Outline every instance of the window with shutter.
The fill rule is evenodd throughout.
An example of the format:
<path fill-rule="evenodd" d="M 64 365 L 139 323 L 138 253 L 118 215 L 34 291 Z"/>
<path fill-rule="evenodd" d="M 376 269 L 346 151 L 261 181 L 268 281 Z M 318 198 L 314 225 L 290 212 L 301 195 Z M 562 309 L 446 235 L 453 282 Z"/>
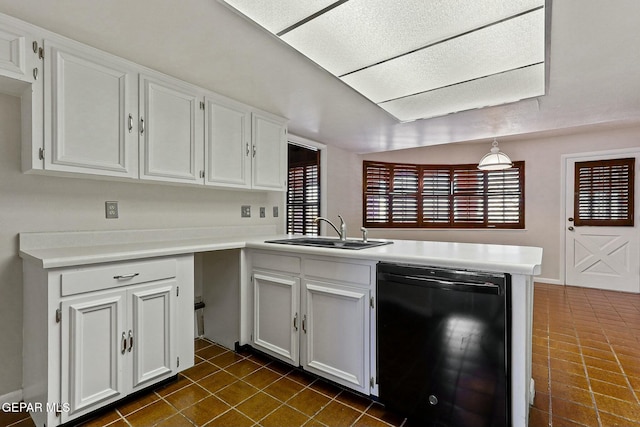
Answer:
<path fill-rule="evenodd" d="M 294 234 L 319 235 L 319 225 L 313 220 L 320 215 L 320 201 L 319 154 L 316 150 L 294 145 L 289 145 L 289 157 L 287 203 L 287 233 Z"/>
<path fill-rule="evenodd" d="M 575 226 L 634 226 L 633 208 L 634 204 L 634 177 L 635 159 L 631 158 L 582 162 L 575 163 L 574 222 Z"/>
<path fill-rule="evenodd" d="M 374 227 L 505 228 L 524 228 L 524 162 L 515 162 L 513 167 L 505 170 L 484 172 L 477 169 L 476 165 L 425 165 L 399 164 L 364 161 L 363 166 L 364 174 L 363 199 L 364 226 Z"/>

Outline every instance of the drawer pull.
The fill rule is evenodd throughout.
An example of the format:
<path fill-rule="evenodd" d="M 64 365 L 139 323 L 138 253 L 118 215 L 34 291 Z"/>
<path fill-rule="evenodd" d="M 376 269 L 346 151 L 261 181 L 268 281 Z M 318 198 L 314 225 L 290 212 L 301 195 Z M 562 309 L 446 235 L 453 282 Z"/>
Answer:
<path fill-rule="evenodd" d="M 132 330 L 129 330 L 128 334 L 129 342 L 129 347 L 128 351 L 131 352 L 134 344 L 133 338 L 133 334 Z"/>
<path fill-rule="evenodd" d="M 113 276 L 114 279 L 119 280 L 124 280 L 131 279 L 139 275 L 139 273 L 132 273 L 130 274 Z"/>
<path fill-rule="evenodd" d="M 293 321 L 293 326 L 296 331 L 298 330 L 298 314 L 296 311 Z"/>
<path fill-rule="evenodd" d="M 125 332 L 122 332 L 121 345 L 121 353 L 124 354 L 126 353 L 127 347 L 127 341 Z"/>

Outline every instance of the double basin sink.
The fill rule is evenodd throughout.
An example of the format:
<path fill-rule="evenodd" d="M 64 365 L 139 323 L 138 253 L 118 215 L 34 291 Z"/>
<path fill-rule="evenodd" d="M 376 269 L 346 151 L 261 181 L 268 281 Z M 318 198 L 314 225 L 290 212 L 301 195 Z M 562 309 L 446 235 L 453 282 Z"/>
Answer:
<path fill-rule="evenodd" d="M 366 241 L 358 240 L 343 240 L 319 237 L 301 237 L 299 238 L 272 240 L 265 241 L 265 243 L 271 243 L 291 245 L 317 247 L 356 250 L 391 244 L 394 242 L 390 241 L 380 241 L 370 240 Z"/>

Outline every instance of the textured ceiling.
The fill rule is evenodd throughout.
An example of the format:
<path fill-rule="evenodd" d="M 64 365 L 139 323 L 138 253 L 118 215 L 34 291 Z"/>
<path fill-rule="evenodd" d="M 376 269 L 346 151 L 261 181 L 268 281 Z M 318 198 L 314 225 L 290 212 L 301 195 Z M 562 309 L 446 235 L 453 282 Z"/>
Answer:
<path fill-rule="evenodd" d="M 640 121 L 640 50 L 638 46 L 638 29 L 640 25 L 640 1 L 634 0 L 558 0 L 545 7 L 551 19 L 548 71 L 545 96 L 498 106 L 460 112 L 430 119 L 401 123 L 357 92 L 271 34 L 216 0 L 191 0 L 176 7 L 176 0 L 121 0 L 99 1 L 75 0 L 0 0 L 0 12 L 7 14 L 260 108 L 288 118 L 290 133 L 355 152 L 370 152 L 467 141 L 516 140 L 533 133 L 560 133 L 577 127 L 636 122 Z"/>

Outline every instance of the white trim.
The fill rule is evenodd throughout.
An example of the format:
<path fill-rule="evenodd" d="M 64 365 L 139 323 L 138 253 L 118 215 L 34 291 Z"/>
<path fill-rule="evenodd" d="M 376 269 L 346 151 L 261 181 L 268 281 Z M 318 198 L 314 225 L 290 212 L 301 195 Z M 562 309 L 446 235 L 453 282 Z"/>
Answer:
<path fill-rule="evenodd" d="M 564 286 L 564 284 L 562 280 L 549 278 L 534 276 L 532 280 L 536 283 L 542 283 L 547 284 Z"/>
<path fill-rule="evenodd" d="M 22 389 L 21 389 L 2 395 L 0 395 L 0 405 L 7 403 L 14 403 L 19 402 L 23 400 L 23 394 Z"/>
<path fill-rule="evenodd" d="M 560 284 L 566 285 L 566 228 L 565 219 L 570 216 L 566 211 L 567 181 L 566 177 L 567 172 L 568 162 L 572 160 L 578 159 L 586 161 L 593 160 L 609 159 L 624 155 L 632 155 L 637 158 L 640 158 L 640 149 L 635 148 L 629 148 L 578 153 L 574 153 L 561 155 L 561 179 L 560 228 L 560 247 L 559 280 Z M 634 215 L 637 215 L 640 202 L 640 197 L 635 197 Z M 636 176 L 636 182 L 640 177 Z"/>
<path fill-rule="evenodd" d="M 327 195 L 328 181 L 327 172 L 328 168 L 327 161 L 327 145 L 292 134 L 288 134 L 288 143 L 315 148 L 320 152 L 320 216 L 326 216 L 327 212 Z M 283 217 L 284 225 L 284 229 L 286 232 L 286 194 L 284 203 L 285 211 Z M 320 234 L 326 234 L 326 229 L 325 231 L 326 224 L 321 221 L 320 230 Z"/>

